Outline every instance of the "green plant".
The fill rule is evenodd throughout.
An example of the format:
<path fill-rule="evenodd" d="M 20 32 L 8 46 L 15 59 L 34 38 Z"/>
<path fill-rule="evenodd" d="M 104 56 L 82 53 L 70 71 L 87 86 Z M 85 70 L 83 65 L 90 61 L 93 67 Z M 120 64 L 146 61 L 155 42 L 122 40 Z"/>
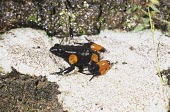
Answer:
<path fill-rule="evenodd" d="M 149 1 L 147 0 L 145 1 L 150 3 L 147 5 L 147 9 L 149 18 L 150 25 L 152 34 L 152 39 L 154 46 L 155 55 L 156 61 L 156 67 L 158 75 L 160 79 L 160 83 L 162 88 L 163 96 L 165 104 L 165 107 L 167 111 L 168 112 L 169 108 L 167 103 L 166 105 L 166 100 L 165 93 L 163 85 L 163 80 L 160 70 L 159 60 L 158 56 L 157 47 L 156 49 L 156 44 L 154 36 L 154 31 L 155 29 L 154 24 L 152 18 L 155 14 L 151 12 L 150 8 L 151 9 L 152 9 L 157 12 L 159 12 L 159 11 L 156 7 L 155 5 L 159 5 L 159 1 L 157 0 L 151 0 Z"/>
<path fill-rule="evenodd" d="M 138 15 L 138 18 L 140 22 L 138 22 L 140 23 L 136 25 L 133 31 L 136 32 L 140 31 L 144 29 L 146 29 L 150 27 L 150 20 L 148 11 L 148 7 L 149 7 L 150 13 L 152 16 L 150 16 L 151 18 L 152 19 L 160 21 L 168 25 L 169 26 L 170 26 L 170 22 L 166 20 L 160 19 L 162 18 L 157 17 L 157 14 L 161 13 L 160 12 L 160 10 L 156 7 L 160 5 L 159 1 L 157 0 L 145 0 L 147 1 L 143 4 L 138 3 L 137 5 L 133 5 L 133 6 L 130 10 L 130 11 L 134 11 L 135 8 L 135 11 L 139 11 L 139 10 L 143 13 L 142 15 Z M 129 13 L 129 10 L 128 11 Z"/>

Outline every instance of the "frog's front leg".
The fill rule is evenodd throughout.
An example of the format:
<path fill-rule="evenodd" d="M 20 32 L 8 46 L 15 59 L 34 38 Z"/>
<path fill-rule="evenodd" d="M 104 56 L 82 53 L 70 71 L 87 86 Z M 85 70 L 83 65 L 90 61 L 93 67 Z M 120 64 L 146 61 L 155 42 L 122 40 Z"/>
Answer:
<path fill-rule="evenodd" d="M 75 68 L 74 64 L 73 66 L 72 64 L 71 66 L 65 69 L 60 71 L 61 72 L 55 72 L 50 74 L 53 75 L 57 75 L 55 74 L 62 75 L 66 74 L 74 70 Z"/>

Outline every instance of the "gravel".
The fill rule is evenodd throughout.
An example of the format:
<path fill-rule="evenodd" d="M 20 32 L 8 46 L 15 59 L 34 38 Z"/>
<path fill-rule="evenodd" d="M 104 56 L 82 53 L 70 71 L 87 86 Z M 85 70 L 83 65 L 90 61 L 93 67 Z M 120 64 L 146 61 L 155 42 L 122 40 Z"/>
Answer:
<path fill-rule="evenodd" d="M 56 82 L 59 86 L 60 95 L 58 95 L 59 103 L 63 105 L 63 109 L 72 112 L 136 112 L 166 112 L 168 105 L 168 101 L 170 97 L 170 90 L 169 86 L 165 83 L 161 84 L 160 79 L 157 74 L 156 65 L 156 61 L 153 41 L 152 40 L 152 33 L 148 30 L 136 33 L 132 32 L 116 31 L 104 30 L 98 35 L 74 37 L 74 40 L 70 40 L 70 43 L 77 42 L 86 42 L 85 37 L 105 47 L 107 51 L 104 55 L 103 59 L 107 59 L 114 63 L 115 63 L 109 71 L 103 76 L 96 77 L 91 81 L 88 80 L 92 77 L 77 72 L 77 69 L 70 73 L 64 76 L 52 75 L 49 74 L 60 70 L 60 68 L 65 68 L 69 66 L 65 61 L 60 58 L 55 56 L 49 52 L 49 48 L 55 43 L 59 43 L 60 40 L 56 38 L 49 38 L 44 31 L 36 30 L 29 28 L 21 28 L 17 29 L 11 30 L 0 36 L 0 67 L 2 68 L 1 72 L 6 73 L 10 72 L 12 67 L 21 73 L 26 74 L 38 76 L 42 75 L 47 77 L 49 81 Z M 170 48 L 170 39 L 160 32 L 155 30 L 155 38 L 156 46 L 158 52 L 160 69 L 164 70 L 168 69 L 170 61 L 170 54 L 168 53 Z M 164 93 L 161 91 L 164 90 Z"/>

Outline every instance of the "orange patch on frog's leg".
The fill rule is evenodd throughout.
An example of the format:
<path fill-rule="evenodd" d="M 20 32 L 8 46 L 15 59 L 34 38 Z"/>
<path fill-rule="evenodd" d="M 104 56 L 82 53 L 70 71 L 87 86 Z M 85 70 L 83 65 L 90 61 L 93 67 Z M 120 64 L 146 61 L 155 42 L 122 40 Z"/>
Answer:
<path fill-rule="evenodd" d="M 99 58 L 97 54 L 92 54 L 91 59 L 92 61 L 97 62 L 99 61 Z"/>
<path fill-rule="evenodd" d="M 96 51 L 105 52 L 106 50 L 104 47 L 98 44 L 94 43 L 93 42 L 90 46 L 90 48 L 94 51 Z"/>
<path fill-rule="evenodd" d="M 110 62 L 106 60 L 103 60 L 97 63 L 99 66 L 99 71 L 101 75 L 107 74 L 106 73 L 110 68 Z"/>
<path fill-rule="evenodd" d="M 71 64 L 75 64 L 78 60 L 77 56 L 75 54 L 71 54 L 69 57 L 69 63 Z"/>

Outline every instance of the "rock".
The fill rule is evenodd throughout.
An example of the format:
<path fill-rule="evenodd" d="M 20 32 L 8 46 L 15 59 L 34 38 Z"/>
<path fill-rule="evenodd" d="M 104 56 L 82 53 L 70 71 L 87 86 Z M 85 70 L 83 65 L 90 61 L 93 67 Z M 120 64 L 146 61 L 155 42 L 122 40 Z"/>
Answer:
<path fill-rule="evenodd" d="M 103 59 L 107 59 L 116 64 L 103 76 L 96 77 L 91 81 L 88 80 L 92 77 L 90 76 L 75 72 L 76 70 L 73 72 L 63 76 L 53 75 L 48 75 L 51 73 L 56 71 L 60 68 L 64 68 L 68 67 L 68 64 L 60 58 L 53 55 L 49 52 L 49 48 L 55 43 L 59 43 L 59 39 L 51 41 L 43 31 L 35 30 L 28 28 L 24 29 L 18 29 L 12 30 L 0 36 L 1 39 L 0 44 L 0 66 L 4 71 L 5 73 L 10 71 L 11 67 L 15 68 L 18 72 L 25 74 L 40 76 L 40 75 L 48 77 L 48 81 L 58 82 L 57 83 L 59 86 L 60 95 L 58 95 L 59 102 L 63 107 L 65 111 L 75 112 L 76 111 L 83 112 L 81 111 L 93 112 L 97 111 L 104 112 L 122 111 L 139 112 L 137 111 L 146 112 L 152 112 L 156 111 L 161 112 L 165 112 L 167 111 L 170 95 L 170 89 L 169 85 L 164 85 L 160 83 L 160 77 L 158 77 L 156 67 L 156 61 L 154 47 L 152 39 L 152 33 L 148 30 L 136 33 L 130 32 L 121 32 L 105 30 L 98 35 L 88 36 L 87 38 L 105 47 L 109 51 L 105 53 Z M 156 46 L 158 52 L 159 60 L 160 70 L 167 70 L 169 66 L 170 60 L 169 50 L 170 48 L 170 39 L 158 31 L 155 31 L 155 40 Z M 74 40 L 70 40 L 70 43 L 77 42 L 86 42 L 84 36 L 79 37 L 74 37 Z M 133 46 L 133 50 L 129 48 Z M 163 87 L 164 93 L 162 90 Z M 126 64 L 122 63 L 126 62 Z"/>
<path fill-rule="evenodd" d="M 1 55 L 0 56 L 0 65 L 4 70 L 4 72 L 11 72 L 11 67 L 15 68 L 18 71 L 23 74 L 26 74 L 40 76 L 45 76 L 58 70 L 59 70 L 59 66 L 55 63 L 61 63 L 62 59 L 54 59 L 57 57 L 53 57 L 50 55 L 52 55 L 49 51 L 49 50 L 52 45 L 51 43 L 50 45 L 50 40 L 48 36 L 47 36 L 45 32 L 37 30 L 34 30 L 30 28 L 21 29 L 23 28 L 19 29 L 15 29 L 7 32 L 0 37 L 2 39 L 0 42 L 1 47 L 0 50 Z M 62 65 L 62 63 L 60 67 L 64 66 Z"/>

